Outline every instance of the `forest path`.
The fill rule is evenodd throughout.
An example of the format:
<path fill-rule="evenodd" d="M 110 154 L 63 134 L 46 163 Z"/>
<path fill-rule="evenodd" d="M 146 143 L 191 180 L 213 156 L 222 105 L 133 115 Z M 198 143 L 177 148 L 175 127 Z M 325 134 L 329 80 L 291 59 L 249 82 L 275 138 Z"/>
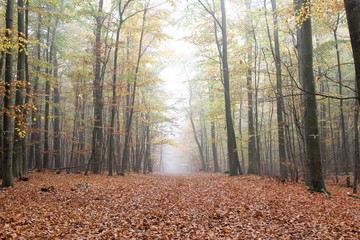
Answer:
<path fill-rule="evenodd" d="M 225 174 L 153 175 L 132 175 L 110 177 L 102 175 L 93 175 L 87 176 L 72 174 L 31 173 L 29 182 L 16 183 L 15 187 L 0 190 L 0 238 L 33 239 L 200 239 L 338 239 L 360 239 L 360 200 L 346 196 L 347 189 L 329 184 L 328 188 L 334 197 L 329 198 L 321 194 L 308 193 L 303 183 L 281 183 L 272 178 L 252 176 L 229 177 Z M 44 193 L 41 189 L 50 190 Z"/>

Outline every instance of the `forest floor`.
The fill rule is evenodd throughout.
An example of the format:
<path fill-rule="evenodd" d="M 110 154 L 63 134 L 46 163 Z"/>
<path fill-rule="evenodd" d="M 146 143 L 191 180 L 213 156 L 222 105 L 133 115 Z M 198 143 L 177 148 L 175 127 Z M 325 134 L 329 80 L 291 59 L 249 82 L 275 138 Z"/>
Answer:
<path fill-rule="evenodd" d="M 0 190 L 0 239 L 360 239 L 360 200 L 346 195 L 349 189 L 328 183 L 328 189 L 332 194 L 331 198 L 319 193 L 309 193 L 303 183 L 280 182 L 273 178 L 247 175 L 236 177 L 230 177 L 224 174 L 164 175 L 141 175 L 131 174 L 124 177 L 118 176 L 110 177 L 103 175 L 94 175 L 86 176 L 78 174 L 32 173 L 28 182 L 16 182 L 15 187 Z"/>

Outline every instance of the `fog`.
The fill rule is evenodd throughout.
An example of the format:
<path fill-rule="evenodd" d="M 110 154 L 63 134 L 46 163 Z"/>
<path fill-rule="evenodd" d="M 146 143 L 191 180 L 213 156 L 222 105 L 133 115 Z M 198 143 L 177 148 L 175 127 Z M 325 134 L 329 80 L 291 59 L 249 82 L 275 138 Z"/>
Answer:
<path fill-rule="evenodd" d="M 162 155 L 163 167 L 163 172 L 168 173 L 183 173 L 190 172 L 191 170 L 190 158 L 186 156 L 189 155 L 182 149 L 178 147 L 166 144 L 167 145 L 163 145 Z"/>

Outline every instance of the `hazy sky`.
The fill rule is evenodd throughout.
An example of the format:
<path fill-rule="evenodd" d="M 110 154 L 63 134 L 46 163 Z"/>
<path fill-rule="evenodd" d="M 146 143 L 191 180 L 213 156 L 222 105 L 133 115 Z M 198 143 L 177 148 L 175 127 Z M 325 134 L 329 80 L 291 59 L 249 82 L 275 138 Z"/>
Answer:
<path fill-rule="evenodd" d="M 160 78 L 165 81 L 164 87 L 170 97 L 166 102 L 167 106 L 171 106 L 176 108 L 181 109 L 188 104 L 188 95 L 187 84 L 188 78 L 191 78 L 194 74 L 194 69 L 190 67 L 193 63 L 195 50 L 194 46 L 183 40 L 184 37 L 190 34 L 186 29 L 171 25 L 169 25 L 164 30 L 171 38 L 164 43 L 164 48 L 171 53 L 169 59 L 167 59 L 167 65 L 160 74 Z M 181 148 L 168 145 L 164 146 L 163 157 L 165 171 L 170 172 L 183 172 L 188 170 L 188 164 L 189 160 L 185 152 Z M 186 111 L 176 111 L 169 110 L 168 114 L 170 118 L 175 119 L 180 127 L 172 132 L 172 134 L 167 137 L 174 139 L 175 143 L 183 137 L 182 134 L 184 133 L 183 128 L 187 123 Z M 181 14 L 183 7 L 177 6 L 172 13 L 172 22 L 177 22 L 177 19 Z M 181 146 L 180 141 L 178 145 Z"/>

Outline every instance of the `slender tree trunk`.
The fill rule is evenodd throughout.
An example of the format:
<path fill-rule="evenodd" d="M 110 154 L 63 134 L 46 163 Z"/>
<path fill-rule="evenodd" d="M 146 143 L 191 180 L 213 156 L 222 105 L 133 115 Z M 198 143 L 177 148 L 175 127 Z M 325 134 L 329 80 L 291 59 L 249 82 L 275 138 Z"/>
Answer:
<path fill-rule="evenodd" d="M 344 103 L 342 99 L 340 99 L 340 118 L 341 140 L 341 147 L 342 165 L 346 175 L 347 174 L 349 173 L 349 158 L 348 149 L 347 138 L 345 122 L 344 111 Z M 334 37 L 336 54 L 337 64 L 337 71 L 339 86 L 339 95 L 342 96 L 343 94 L 343 82 L 341 66 L 341 61 L 339 48 L 337 31 L 338 29 L 339 19 L 340 17 L 338 13 L 336 26 L 333 32 Z"/>
<path fill-rule="evenodd" d="M 3 147 L 3 151 L 2 174 L 2 187 L 6 187 L 13 186 L 12 162 L 12 158 L 13 144 L 12 145 L 13 129 L 12 112 L 11 108 L 13 103 L 12 102 L 12 86 L 13 78 L 12 80 L 13 68 L 13 52 L 11 46 L 9 46 L 6 52 L 5 69 L 5 89 L 3 115 L 3 140 L 4 138 Z M 12 35 L 13 29 L 13 24 L 14 0 L 8 0 L 6 7 L 6 29 L 7 29 L 5 37 L 10 40 L 14 37 Z"/>
<path fill-rule="evenodd" d="M 243 102 L 244 101 L 240 100 L 239 109 L 239 127 L 238 125 L 240 144 L 240 151 L 241 155 L 242 167 L 243 171 L 246 172 L 245 159 L 244 155 L 243 142 L 242 124 L 242 108 Z"/>
<path fill-rule="evenodd" d="M 326 104 L 325 100 L 320 101 L 320 145 L 322 160 L 326 165 L 327 167 L 328 163 L 327 156 L 328 156 L 327 151 L 326 141 L 327 137 L 327 133 Z M 325 84 L 322 80 L 320 83 L 320 93 L 324 94 L 325 90 Z M 318 66 L 317 73 L 317 78 L 321 78 L 323 74 L 320 66 Z M 316 37 L 316 43 L 317 49 L 320 45 L 319 38 Z M 326 169 L 324 169 L 324 172 L 327 172 Z"/>
<path fill-rule="evenodd" d="M 330 99 L 328 99 L 328 117 L 330 120 L 329 124 L 330 130 L 330 136 L 332 140 L 331 142 L 331 146 L 333 157 L 335 172 L 336 183 L 340 182 L 339 181 L 338 179 L 339 171 L 338 166 L 338 162 L 336 154 L 335 140 L 333 124 L 331 120 L 332 120 L 332 117 L 330 103 Z"/>
<path fill-rule="evenodd" d="M 199 151 L 201 164 L 201 168 L 200 171 L 206 171 L 206 166 L 204 158 L 203 149 L 203 148 L 198 138 L 196 129 L 193 117 L 192 100 L 193 93 L 192 92 L 192 86 L 190 82 L 189 83 L 189 94 L 190 92 L 189 99 L 189 117 L 191 124 L 195 141 L 197 145 Z"/>
<path fill-rule="evenodd" d="M 42 165 L 41 144 L 41 124 L 40 109 L 40 105 L 38 105 L 39 92 L 38 87 L 39 89 L 39 76 L 37 75 L 34 80 L 33 95 L 33 105 L 32 120 L 31 143 L 32 145 L 30 150 L 30 154 L 29 167 L 32 168 L 35 162 L 35 169 L 40 170 L 42 169 Z M 40 65 L 41 57 L 41 46 L 37 43 L 37 60 L 38 62 L 36 68 L 36 73 L 40 73 L 41 69 Z M 38 27 L 36 35 L 36 40 L 40 43 L 41 39 L 41 23 L 42 15 L 38 13 Z"/>
<path fill-rule="evenodd" d="M 130 143 L 130 134 L 132 123 L 132 119 L 134 110 L 136 94 L 137 83 L 138 75 L 140 67 L 141 58 L 144 52 L 143 51 L 143 40 L 145 31 L 145 27 L 147 12 L 147 10 L 149 2 L 147 2 L 144 10 L 142 23 L 141 34 L 140 33 L 139 47 L 136 66 L 135 68 L 135 72 L 133 86 L 133 90 L 131 98 L 131 105 L 128 116 L 125 129 L 125 133 L 124 146 L 122 160 L 122 168 L 121 172 L 123 173 L 127 170 L 129 161 L 129 148 L 128 144 Z"/>
<path fill-rule="evenodd" d="M 54 158 L 55 168 L 57 169 L 61 167 L 61 137 L 60 120 L 61 116 L 60 107 L 60 89 L 59 91 L 60 85 L 58 73 L 58 63 L 56 53 L 54 56 L 54 65 L 53 63 L 54 71 L 54 78 L 56 82 L 54 86 L 54 93 L 53 98 L 54 108 L 54 123 L 53 127 L 54 137 L 54 144 L 53 148 L 54 152 Z"/>
<path fill-rule="evenodd" d="M 353 189 L 353 193 L 357 193 L 358 178 L 360 169 L 360 160 L 359 151 L 360 153 L 359 144 L 359 133 L 358 129 L 359 123 L 359 107 L 358 103 L 354 103 L 356 104 L 354 114 L 354 128 L 355 132 L 354 141 L 354 170 Z"/>
<path fill-rule="evenodd" d="M 15 114 L 16 116 L 15 121 L 14 140 L 13 167 L 13 177 L 23 176 L 23 151 L 26 149 L 23 149 L 23 141 L 25 137 L 26 133 L 26 120 L 24 108 L 24 98 L 26 86 L 25 71 L 25 55 L 26 49 L 20 47 L 18 51 L 17 68 L 17 81 L 16 86 L 15 109 Z M 18 31 L 19 43 L 24 44 L 24 43 L 21 39 L 25 39 L 25 30 L 24 7 L 24 0 L 18 0 Z"/>
<path fill-rule="evenodd" d="M 286 151 L 285 144 L 285 136 L 284 129 L 283 112 L 284 104 L 282 90 L 282 78 L 281 59 L 280 50 L 278 24 L 277 11 L 276 0 L 271 0 L 272 9 L 273 13 L 273 17 L 274 31 L 273 30 L 274 38 L 274 44 L 275 48 L 274 50 L 271 44 L 271 47 L 276 68 L 276 101 L 277 111 L 278 133 L 278 143 L 279 153 L 280 175 L 280 179 L 286 179 L 287 177 Z"/>
<path fill-rule="evenodd" d="M 30 84 L 29 71 L 28 56 L 29 55 L 25 54 L 25 75 L 26 87 L 25 106 L 31 107 L 29 106 L 30 102 L 31 86 Z M 25 175 L 27 174 L 28 170 L 28 158 L 29 160 L 28 153 L 27 142 L 29 138 L 29 137 L 26 138 L 28 139 L 24 138 L 22 141 L 23 157 L 23 171 Z M 26 1 L 25 6 L 25 39 L 28 40 L 29 38 L 29 1 Z M 25 107 L 24 114 L 26 118 L 25 120 L 27 124 L 29 120 L 28 117 L 29 113 L 32 111 L 26 108 Z M 28 47 L 28 43 L 26 41 L 25 45 L 25 49 L 29 48 Z M 27 127 L 28 137 L 30 134 L 29 135 L 30 130 L 29 127 Z"/>
<path fill-rule="evenodd" d="M 118 57 L 119 45 L 119 43 L 122 20 L 121 4 L 119 4 L 120 23 L 117 29 L 116 36 L 115 51 L 114 49 L 113 74 L 112 96 L 111 115 L 110 137 L 109 150 L 108 165 L 109 171 L 108 175 L 112 177 L 113 171 L 113 163 L 116 162 L 114 158 L 115 155 L 114 150 L 114 141 L 115 135 L 114 137 L 115 129 L 115 119 L 117 108 L 116 104 L 117 77 Z"/>
<path fill-rule="evenodd" d="M 0 51 L 0 78 L 3 78 L 3 70 L 5 57 L 5 53 L 4 51 Z M 0 149 L 3 149 L 3 124 L 0 124 Z M 0 179 L 2 179 L 2 175 L 3 159 L 3 151 L 0 151 Z M 3 110 L 3 105 L 4 99 L 2 96 L 0 99 L 0 106 Z M 0 122 L 3 123 L 3 114 L 1 114 L 0 117 Z"/>
<path fill-rule="evenodd" d="M 231 107 L 230 86 L 230 81 L 228 61 L 227 50 L 227 28 L 226 19 L 225 0 L 221 0 L 221 9 L 222 23 L 221 27 L 222 35 L 222 60 L 224 84 L 225 111 L 226 118 L 227 140 L 227 144 L 228 154 L 230 169 L 230 175 L 234 175 L 243 174 L 239 163 L 238 151 L 236 142 L 236 138 L 233 124 Z"/>
<path fill-rule="evenodd" d="M 86 160 L 85 148 L 86 146 L 86 135 L 85 120 L 86 104 L 85 97 L 86 96 L 82 95 L 81 102 L 80 125 L 79 130 L 79 142 L 80 140 L 79 149 L 79 157 L 80 165 L 84 165 Z M 80 170 L 81 172 L 81 169 Z"/>
<path fill-rule="evenodd" d="M 144 139 L 146 143 L 145 146 L 144 162 L 143 173 L 150 173 L 152 172 L 151 155 L 151 147 L 150 130 L 150 126 L 146 126 L 145 133 L 145 139 Z"/>
<path fill-rule="evenodd" d="M 50 103 L 50 81 L 48 78 L 51 74 L 50 66 L 48 66 L 45 72 L 47 76 L 46 78 L 45 89 L 45 102 L 44 123 L 44 141 L 43 150 L 44 148 L 43 155 L 43 168 L 48 169 L 49 169 L 49 164 L 50 159 L 49 152 L 49 123 Z M 46 41 L 48 46 L 50 46 L 50 53 L 52 50 L 52 45 L 50 42 L 50 27 L 48 27 L 47 30 L 47 39 Z M 50 55 L 51 55 L 47 49 L 46 52 L 46 60 L 49 65 L 51 64 Z"/>
<path fill-rule="evenodd" d="M 103 143 L 103 121 L 102 117 L 103 111 L 103 104 L 101 84 L 101 61 L 102 55 L 101 38 L 101 34 L 103 23 L 103 19 L 102 15 L 103 9 L 103 0 L 99 0 L 98 11 L 96 17 L 96 26 L 95 35 L 96 39 L 95 46 L 95 59 L 96 57 L 95 66 L 95 78 L 93 82 L 93 90 L 94 112 L 94 123 L 92 141 L 92 151 L 88 166 L 85 173 L 87 175 L 90 165 L 94 174 L 99 174 L 101 170 L 102 151 Z"/>
<path fill-rule="evenodd" d="M 210 124 L 211 126 L 211 143 L 212 155 L 214 167 L 214 172 L 220 172 L 220 169 L 218 159 L 217 143 L 216 134 L 216 126 L 215 121 L 216 120 L 212 119 Z M 214 102 L 214 98 L 213 89 L 211 85 L 209 88 L 209 96 L 210 102 Z"/>
<path fill-rule="evenodd" d="M 259 174 L 259 168 L 257 165 L 256 154 L 256 142 L 254 125 L 253 104 L 253 89 L 252 84 L 253 72 L 252 68 L 253 54 L 252 55 L 253 48 L 252 37 L 248 37 L 249 43 L 248 42 L 249 46 L 247 57 L 247 61 L 248 67 L 246 79 L 247 79 L 247 93 L 248 107 L 247 105 L 248 113 L 248 174 Z M 247 10 L 250 10 L 251 1 L 247 1 L 246 4 Z"/>
<path fill-rule="evenodd" d="M 212 154 L 214 165 L 214 172 L 219 172 L 220 170 L 218 161 L 218 157 L 216 143 L 216 129 L 215 122 L 213 121 L 211 121 L 211 136 L 212 150 Z"/>
<path fill-rule="evenodd" d="M 251 66 L 248 66 L 247 77 L 247 85 L 248 113 L 248 137 L 249 135 L 248 144 L 248 160 L 249 158 L 248 174 L 258 174 L 259 170 L 256 163 L 256 148 L 254 124 L 253 107 L 253 98 L 252 77 L 252 71 Z M 251 53 L 252 49 L 250 49 L 248 55 L 248 64 L 250 65 L 252 61 L 252 55 Z"/>
<path fill-rule="evenodd" d="M 70 158 L 68 166 L 69 167 L 77 166 L 77 162 L 73 160 L 76 158 L 77 160 L 77 156 L 79 151 L 79 145 L 80 139 L 78 139 L 79 119 L 80 103 L 79 105 L 80 100 L 79 93 L 79 86 L 76 86 L 75 89 L 75 103 L 74 107 L 75 107 L 73 124 L 71 148 Z M 70 168 L 68 170 L 69 173 L 70 169 Z"/>

